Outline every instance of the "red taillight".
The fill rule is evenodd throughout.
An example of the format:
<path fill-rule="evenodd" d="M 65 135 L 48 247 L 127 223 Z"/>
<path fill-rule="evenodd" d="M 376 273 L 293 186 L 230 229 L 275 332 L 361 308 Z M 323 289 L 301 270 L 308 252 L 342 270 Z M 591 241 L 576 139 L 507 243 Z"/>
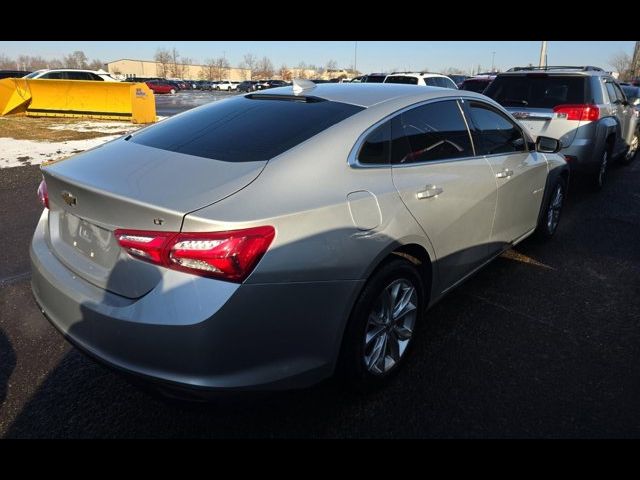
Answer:
<path fill-rule="evenodd" d="M 49 203 L 47 186 L 45 181 L 44 178 L 43 178 L 39 185 L 39 186 L 37 190 L 38 197 L 41 203 L 45 208 L 49 209 Z"/>
<path fill-rule="evenodd" d="M 565 118 L 566 120 L 589 121 L 594 121 L 600 119 L 600 113 L 599 109 L 596 105 L 584 104 L 573 104 L 569 105 L 559 105 L 554 107 L 553 111 L 558 117 Z"/>
<path fill-rule="evenodd" d="M 158 232 L 134 230 L 116 230 L 114 233 L 121 246 L 132 256 L 161 266 L 194 274 L 237 282 L 243 282 L 267 250 L 275 235 L 275 230 L 271 225 L 240 230 L 217 232 L 191 233 Z"/>

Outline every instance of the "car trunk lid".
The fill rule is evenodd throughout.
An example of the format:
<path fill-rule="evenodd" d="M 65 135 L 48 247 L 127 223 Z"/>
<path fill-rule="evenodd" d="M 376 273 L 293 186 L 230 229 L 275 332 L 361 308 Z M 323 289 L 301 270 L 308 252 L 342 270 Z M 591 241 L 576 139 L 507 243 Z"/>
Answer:
<path fill-rule="evenodd" d="M 54 254 L 73 272 L 97 286 L 126 297 L 137 298 L 147 293 L 159 282 L 164 269 L 130 257 L 121 249 L 113 234 L 116 228 L 179 232 L 185 215 L 229 196 L 241 189 L 255 179 L 266 165 L 267 161 L 239 162 L 226 162 L 154 148 L 120 139 L 42 169 L 48 188 L 50 208 L 49 215 L 49 240 Z"/>

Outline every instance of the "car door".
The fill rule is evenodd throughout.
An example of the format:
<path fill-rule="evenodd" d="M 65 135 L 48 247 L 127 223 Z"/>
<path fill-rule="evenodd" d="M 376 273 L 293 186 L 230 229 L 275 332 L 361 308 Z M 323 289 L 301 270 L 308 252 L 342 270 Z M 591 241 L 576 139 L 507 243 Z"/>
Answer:
<path fill-rule="evenodd" d="M 636 122 L 635 109 L 633 105 L 631 105 L 626 96 L 619 85 L 614 82 L 613 85 L 616 93 L 616 97 L 618 101 L 618 105 L 622 130 L 622 137 L 624 140 L 624 150 L 631 143 L 636 127 Z"/>
<path fill-rule="evenodd" d="M 497 251 L 535 228 L 543 196 L 547 173 L 547 162 L 542 154 L 529 150 L 528 138 L 516 122 L 497 108 L 483 101 L 473 100 L 464 102 L 464 109 L 473 135 L 476 152 L 483 155 L 491 166 L 497 186 L 497 207 L 491 235 L 492 248 Z"/>
<path fill-rule="evenodd" d="M 605 84 L 606 90 L 608 95 L 612 111 L 612 113 L 616 118 L 620 127 L 620 131 L 618 136 L 616 139 L 614 155 L 621 153 L 626 147 L 630 139 L 628 133 L 630 124 L 631 108 L 629 105 L 624 105 L 623 103 L 626 99 L 613 78 L 605 78 Z"/>
<path fill-rule="evenodd" d="M 492 222 L 496 205 L 496 185 L 494 175 L 486 159 L 475 156 L 470 135 L 457 99 L 447 99 L 430 102 L 411 108 L 396 116 L 392 121 L 391 163 L 394 184 L 407 208 L 425 231 L 433 246 L 437 257 L 436 263 L 439 292 L 446 290 L 483 263 L 488 257 Z"/>

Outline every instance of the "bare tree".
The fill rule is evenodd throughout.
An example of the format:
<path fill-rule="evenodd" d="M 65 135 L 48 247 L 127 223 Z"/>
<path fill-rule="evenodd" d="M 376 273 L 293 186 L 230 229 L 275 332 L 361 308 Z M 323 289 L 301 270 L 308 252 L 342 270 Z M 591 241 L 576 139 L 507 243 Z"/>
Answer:
<path fill-rule="evenodd" d="M 14 60 L 4 54 L 0 54 L 0 69 L 12 69 L 16 67 L 16 64 Z"/>
<path fill-rule="evenodd" d="M 213 67 L 214 65 L 213 72 L 214 78 L 219 81 L 223 80 L 223 78 L 228 77 L 228 71 L 230 67 L 230 63 L 225 57 L 219 57 L 213 60 Z"/>
<path fill-rule="evenodd" d="M 202 75 L 205 79 L 209 81 L 213 81 L 215 77 L 215 66 L 216 60 L 212 58 L 210 58 L 205 60 L 205 64 L 203 66 Z"/>
<path fill-rule="evenodd" d="M 102 60 L 98 59 L 94 59 L 88 64 L 88 68 L 91 70 L 100 70 L 105 68 L 105 64 Z"/>
<path fill-rule="evenodd" d="M 288 69 L 288 67 L 284 64 L 280 67 L 279 74 L 284 81 L 291 81 L 292 79 L 292 71 Z"/>
<path fill-rule="evenodd" d="M 49 61 L 48 60 L 46 68 L 55 69 L 64 68 L 65 66 L 63 61 L 59 59 L 53 59 Z"/>
<path fill-rule="evenodd" d="M 327 61 L 325 66 L 325 70 L 327 71 L 332 70 L 336 70 L 338 69 L 338 65 L 336 61 L 332 59 L 328 61 Z"/>
<path fill-rule="evenodd" d="M 442 72 L 446 75 L 453 75 L 451 74 L 458 75 L 463 75 L 466 73 L 462 69 L 454 67 L 449 67 Z"/>
<path fill-rule="evenodd" d="M 624 52 L 621 51 L 609 58 L 609 65 L 612 66 L 619 75 L 619 80 L 624 80 L 628 76 L 632 66 L 632 60 L 631 56 Z"/>
<path fill-rule="evenodd" d="M 273 76 L 274 72 L 274 68 L 272 63 L 269 58 L 265 56 L 256 63 L 255 70 L 255 74 L 256 78 L 261 79 L 267 79 Z"/>
<path fill-rule="evenodd" d="M 304 61 L 301 61 L 296 68 L 296 73 L 295 77 L 298 78 L 302 79 L 306 79 L 307 77 L 306 71 L 308 67 L 307 66 Z"/>
<path fill-rule="evenodd" d="M 63 57 L 63 62 L 66 68 L 85 69 L 88 67 L 88 59 L 83 51 L 75 51 L 71 54 Z"/>
<path fill-rule="evenodd" d="M 180 58 L 180 54 L 175 47 L 171 50 L 170 54 L 169 73 L 171 77 L 176 78 L 181 78 L 183 71 Z"/>
<path fill-rule="evenodd" d="M 171 60 L 171 54 L 168 50 L 163 48 L 159 48 L 156 52 L 154 59 L 157 64 L 156 69 L 156 73 L 159 77 L 166 78 L 169 74 L 169 67 Z"/>
<path fill-rule="evenodd" d="M 240 67 L 249 70 L 249 78 L 252 80 L 257 61 L 257 59 L 253 54 L 249 53 L 248 53 L 244 55 L 243 60 L 240 64 Z"/>
<path fill-rule="evenodd" d="M 194 63 L 192 59 L 189 57 L 183 57 L 180 59 L 179 70 L 179 74 L 180 72 L 179 78 L 183 79 L 185 78 L 189 78 L 190 80 L 190 66 Z"/>

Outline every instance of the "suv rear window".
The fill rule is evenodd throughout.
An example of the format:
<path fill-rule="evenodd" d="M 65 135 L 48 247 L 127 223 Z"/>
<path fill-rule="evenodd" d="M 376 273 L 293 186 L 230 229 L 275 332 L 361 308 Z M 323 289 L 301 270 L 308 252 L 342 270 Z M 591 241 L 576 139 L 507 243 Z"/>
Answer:
<path fill-rule="evenodd" d="M 389 76 L 385 79 L 384 83 L 388 83 L 405 84 L 417 85 L 418 83 L 418 78 L 416 77 L 398 75 L 400 76 Z"/>
<path fill-rule="evenodd" d="M 472 91 L 478 93 L 483 93 L 487 86 L 491 83 L 490 80 L 473 79 L 471 80 L 465 80 L 462 85 L 461 89 L 463 90 Z"/>
<path fill-rule="evenodd" d="M 582 76 L 563 76 L 557 75 L 551 76 L 544 74 L 532 74 L 530 75 L 510 75 L 498 76 L 486 90 L 484 94 L 492 98 L 505 107 L 552 108 L 560 104 L 586 104 L 585 86 L 587 78 Z"/>
<path fill-rule="evenodd" d="M 260 99 L 261 95 L 256 95 L 252 98 L 240 97 L 211 103 L 143 130 L 133 136 L 130 142 L 175 152 L 230 162 L 246 162 L 268 160 L 292 148 L 337 123 L 361 111 L 363 107 L 342 103 L 322 100 L 309 102 L 281 99 Z"/>

